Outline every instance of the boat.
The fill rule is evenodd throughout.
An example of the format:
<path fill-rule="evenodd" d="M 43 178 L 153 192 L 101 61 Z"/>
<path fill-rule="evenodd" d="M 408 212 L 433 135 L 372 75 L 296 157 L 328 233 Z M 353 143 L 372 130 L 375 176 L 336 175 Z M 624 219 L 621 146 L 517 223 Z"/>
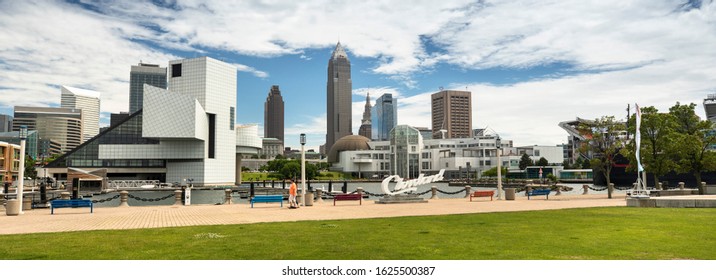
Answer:
<path fill-rule="evenodd" d="M 151 189 L 156 187 L 156 185 L 143 185 L 141 186 L 140 187 L 140 188 L 145 189 Z"/>

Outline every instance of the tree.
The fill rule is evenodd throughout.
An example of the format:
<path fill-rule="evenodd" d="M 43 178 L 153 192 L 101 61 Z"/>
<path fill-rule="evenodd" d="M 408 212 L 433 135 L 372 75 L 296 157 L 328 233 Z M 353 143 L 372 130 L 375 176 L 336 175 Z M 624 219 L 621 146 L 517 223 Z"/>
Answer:
<path fill-rule="evenodd" d="M 524 170 L 527 169 L 525 168 L 534 164 L 531 158 L 525 153 L 523 153 L 520 160 L 519 165 L 520 170 Z"/>
<path fill-rule="evenodd" d="M 673 146 L 675 134 L 676 122 L 673 114 L 659 113 L 657 109 L 653 107 L 643 107 L 641 111 L 640 135 L 642 140 L 640 150 L 641 162 L 645 172 L 653 175 L 655 184 L 659 181 L 659 176 L 662 176 L 676 168 L 676 164 L 673 159 Z M 629 171 L 637 171 L 637 162 L 635 150 L 635 141 L 630 141 L 620 153 L 630 160 Z M 636 133 L 636 117 L 632 116 L 629 120 L 629 131 L 632 135 Z"/>
<path fill-rule="evenodd" d="M 284 177 L 285 178 L 299 178 L 301 170 L 301 168 L 300 164 L 296 161 L 292 161 L 282 166 L 281 170 L 279 171 Z"/>
<path fill-rule="evenodd" d="M 242 172 L 247 172 L 251 171 L 251 169 L 245 166 L 242 166 L 241 169 Z"/>
<path fill-rule="evenodd" d="M 615 157 L 624 146 L 624 142 L 618 135 L 625 130 L 624 124 L 615 120 L 614 116 L 604 116 L 593 121 L 581 123 L 578 129 L 587 138 L 583 143 L 582 149 L 585 153 L 591 151 L 594 157 L 590 160 L 591 167 L 603 172 L 607 181 L 608 191 L 608 198 L 612 199 L 613 188 L 611 185 L 610 174 L 615 161 Z"/>
<path fill-rule="evenodd" d="M 30 156 L 25 156 L 25 162 L 24 177 L 28 177 L 32 179 L 36 179 L 37 177 L 37 172 L 35 168 L 35 159 L 34 159 Z"/>
<path fill-rule="evenodd" d="M 543 157 L 542 157 L 534 164 L 537 166 L 548 166 L 549 164 L 549 163 L 547 159 Z"/>
<path fill-rule="evenodd" d="M 701 186 L 701 172 L 716 170 L 716 153 L 708 149 L 716 143 L 716 135 L 713 129 L 713 124 L 707 120 L 701 120 L 695 113 L 696 104 L 684 105 L 680 105 L 677 101 L 676 105 L 670 108 L 670 114 L 674 117 L 676 125 L 675 127 L 676 135 L 673 140 L 674 146 L 674 154 L 678 160 L 676 163 L 678 171 L 686 173 L 690 172 L 695 176 L 699 193 L 703 195 L 703 189 Z"/>
<path fill-rule="evenodd" d="M 494 167 L 490 169 L 482 172 L 482 176 L 491 177 L 497 177 L 497 167 Z M 502 166 L 502 169 L 501 174 L 504 178 L 508 172 L 508 168 L 504 166 Z"/>

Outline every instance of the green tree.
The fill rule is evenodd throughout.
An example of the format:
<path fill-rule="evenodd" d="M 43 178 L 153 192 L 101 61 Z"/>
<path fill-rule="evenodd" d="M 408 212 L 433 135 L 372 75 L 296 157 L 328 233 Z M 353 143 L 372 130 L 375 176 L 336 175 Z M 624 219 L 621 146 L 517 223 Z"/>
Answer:
<path fill-rule="evenodd" d="M 36 161 L 30 156 L 26 156 L 25 158 L 25 162 L 24 177 L 28 177 L 32 179 L 36 179 L 37 177 L 37 172 L 35 168 L 35 165 Z"/>
<path fill-rule="evenodd" d="M 674 154 L 678 160 L 676 163 L 678 171 L 685 173 L 691 172 L 695 177 L 700 194 L 704 194 L 701 185 L 701 173 L 703 172 L 716 170 L 716 153 L 708 149 L 716 143 L 716 135 L 713 129 L 713 124 L 707 120 L 701 120 L 695 113 L 696 104 L 684 105 L 680 105 L 677 101 L 676 105 L 670 108 L 670 114 L 674 117 L 676 125 L 675 128 L 676 133 L 673 140 L 674 146 Z"/>
<path fill-rule="evenodd" d="M 523 153 L 520 160 L 519 165 L 520 170 L 524 170 L 527 169 L 525 168 L 534 164 L 531 158 L 525 153 Z"/>
<path fill-rule="evenodd" d="M 543 157 L 542 157 L 534 164 L 537 166 L 548 166 L 549 164 L 549 163 L 547 159 Z"/>
<path fill-rule="evenodd" d="M 245 166 L 242 166 L 241 169 L 242 172 L 247 172 L 251 171 L 251 169 Z"/>
<path fill-rule="evenodd" d="M 640 127 L 641 143 L 640 152 L 641 162 L 645 172 L 653 175 L 655 183 L 659 181 L 659 176 L 662 176 L 676 168 L 676 164 L 673 158 L 673 145 L 675 134 L 675 128 L 676 124 L 674 115 L 665 113 L 659 113 L 657 109 L 653 107 L 645 107 L 641 109 L 641 122 Z M 637 171 L 637 162 L 635 150 L 635 141 L 630 141 L 620 153 L 630 160 L 629 171 Z M 636 116 L 632 116 L 629 120 L 629 131 L 632 135 L 636 133 Z"/>
<path fill-rule="evenodd" d="M 591 121 L 582 123 L 578 128 L 582 134 L 587 136 L 587 139 L 583 142 L 582 151 L 586 153 L 590 152 L 594 155 L 590 162 L 591 166 L 596 169 L 603 172 L 605 176 L 608 188 L 608 198 L 612 199 L 613 188 L 611 185 L 611 180 L 610 175 L 616 156 L 624 145 L 623 141 L 618 135 L 625 130 L 625 125 L 615 120 L 614 116 L 604 116 Z"/>
<path fill-rule="evenodd" d="M 482 176 L 491 177 L 497 177 L 497 167 L 493 167 L 493 168 L 486 170 L 482 172 Z M 508 168 L 504 166 L 502 166 L 502 170 L 501 173 L 502 177 L 505 177 L 508 171 Z"/>
<path fill-rule="evenodd" d="M 301 168 L 300 164 L 296 161 L 292 161 L 282 166 L 280 172 L 284 177 L 285 178 L 299 178 L 300 176 Z"/>

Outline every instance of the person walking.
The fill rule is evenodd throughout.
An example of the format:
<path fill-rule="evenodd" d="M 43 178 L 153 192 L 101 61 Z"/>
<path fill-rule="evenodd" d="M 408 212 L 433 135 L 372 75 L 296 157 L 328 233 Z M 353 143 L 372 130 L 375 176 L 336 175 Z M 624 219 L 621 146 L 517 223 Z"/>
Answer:
<path fill-rule="evenodd" d="M 289 193 L 289 209 L 294 209 L 298 208 L 297 197 L 297 186 L 293 180 L 291 179 L 288 181 L 290 182 Z"/>

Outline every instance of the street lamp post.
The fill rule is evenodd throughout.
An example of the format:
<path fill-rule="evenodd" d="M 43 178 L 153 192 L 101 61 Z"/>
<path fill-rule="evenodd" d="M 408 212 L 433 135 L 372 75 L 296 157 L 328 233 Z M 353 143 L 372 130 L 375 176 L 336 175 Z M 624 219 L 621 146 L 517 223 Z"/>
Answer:
<path fill-rule="evenodd" d="M 17 213 L 23 214 L 22 208 L 23 200 L 23 194 L 25 163 L 25 150 L 27 135 L 28 134 L 27 130 L 27 126 L 22 125 L 19 132 L 20 144 L 21 147 L 20 152 L 20 158 L 18 178 L 17 194 L 18 208 Z"/>
<path fill-rule="evenodd" d="M 300 135 L 301 153 L 301 182 L 302 188 L 303 206 L 307 205 L 306 201 L 307 199 L 306 191 L 305 176 L 305 151 L 306 137 L 305 133 L 301 133 Z"/>
<path fill-rule="evenodd" d="M 498 189 L 497 200 L 502 200 L 502 194 L 503 192 L 501 175 L 501 140 L 498 134 L 496 141 L 497 163 L 497 187 Z"/>

